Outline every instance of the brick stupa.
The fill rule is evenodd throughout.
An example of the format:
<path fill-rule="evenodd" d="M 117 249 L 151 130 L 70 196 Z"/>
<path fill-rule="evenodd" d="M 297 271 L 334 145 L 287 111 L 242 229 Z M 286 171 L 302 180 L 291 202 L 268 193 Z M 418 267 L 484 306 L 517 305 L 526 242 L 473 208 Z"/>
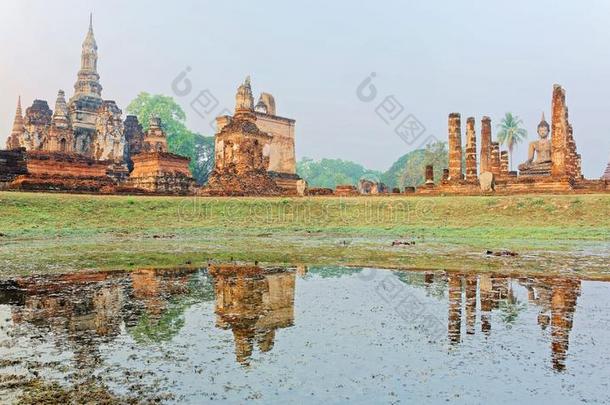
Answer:
<path fill-rule="evenodd" d="M 150 193 L 161 194 L 178 194 L 183 195 L 190 194 L 194 191 L 195 183 L 189 168 L 190 158 L 168 152 L 167 139 L 159 117 L 151 117 L 148 130 L 144 138 L 142 146 L 142 152 L 132 156 L 133 168 L 127 183 L 128 187 Z"/>
<path fill-rule="evenodd" d="M 228 123 L 215 135 L 215 166 L 209 178 L 208 184 L 202 191 L 203 195 L 230 196 L 280 195 L 285 192 L 273 179 L 268 172 L 270 143 L 273 137 L 262 131 L 256 125 L 257 118 L 254 112 L 254 105 L 249 76 L 243 84 L 239 86 L 236 97 L 235 113 Z"/>

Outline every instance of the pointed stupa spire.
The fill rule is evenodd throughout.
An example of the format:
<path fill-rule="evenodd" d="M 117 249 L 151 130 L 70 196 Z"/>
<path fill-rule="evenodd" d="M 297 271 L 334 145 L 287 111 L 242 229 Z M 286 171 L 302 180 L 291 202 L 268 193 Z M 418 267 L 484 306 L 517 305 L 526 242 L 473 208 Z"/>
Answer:
<path fill-rule="evenodd" d="M 82 45 L 81 58 L 81 67 L 78 73 L 78 78 L 75 84 L 75 93 L 73 98 L 78 98 L 82 96 L 87 96 L 100 99 L 102 87 L 99 82 L 99 75 L 97 72 L 97 63 L 98 59 L 97 46 L 93 31 L 92 12 L 90 15 L 88 31 Z"/>
<path fill-rule="evenodd" d="M 88 30 L 85 39 L 83 43 L 83 51 L 85 51 L 85 49 L 90 50 L 97 50 L 97 46 L 93 30 L 92 13 L 90 13 L 90 18 Z"/>
<path fill-rule="evenodd" d="M 18 98 L 12 131 L 7 140 L 7 149 L 15 149 L 20 147 L 21 145 L 23 135 L 25 132 L 24 121 L 23 117 L 21 103 L 21 99 L 19 95 Z"/>
<path fill-rule="evenodd" d="M 252 92 L 251 85 L 250 76 L 247 76 L 243 84 L 239 86 L 237 91 L 236 98 L 235 115 L 250 116 L 255 117 L 253 113 L 254 111 L 254 100 Z"/>
<path fill-rule="evenodd" d="M 22 111 L 21 100 L 21 98 L 19 94 L 18 98 L 14 120 L 13 127 L 13 133 L 23 133 L 24 127 L 24 123 Z"/>
<path fill-rule="evenodd" d="M 55 105 L 55 110 L 53 116 L 53 124 L 57 126 L 63 127 L 67 127 L 69 123 L 68 122 L 68 116 L 69 112 L 67 104 L 65 98 L 65 92 L 60 89 L 58 93 Z"/>

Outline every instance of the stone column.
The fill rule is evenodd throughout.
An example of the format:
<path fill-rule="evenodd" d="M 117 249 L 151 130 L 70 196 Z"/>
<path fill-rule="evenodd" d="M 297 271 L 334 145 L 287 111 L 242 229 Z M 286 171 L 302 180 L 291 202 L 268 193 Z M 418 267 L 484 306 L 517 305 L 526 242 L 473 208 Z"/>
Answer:
<path fill-rule="evenodd" d="M 568 129 L 567 146 L 568 154 L 566 164 L 566 171 L 569 176 L 575 178 L 581 177 L 580 160 L 580 156 L 577 152 L 577 149 L 574 137 L 573 136 L 573 129 L 572 125 L 568 121 Z"/>
<path fill-rule="evenodd" d="M 466 300 L 465 304 L 466 316 L 466 333 L 472 336 L 475 332 L 476 316 L 477 290 L 477 275 L 468 275 L 465 279 L 465 292 Z"/>
<path fill-rule="evenodd" d="M 451 344 L 459 343 L 461 339 L 461 326 L 462 304 L 462 276 L 458 274 L 448 274 L 448 281 L 448 337 Z"/>
<path fill-rule="evenodd" d="M 475 121 L 474 117 L 470 117 L 467 119 L 466 140 L 466 146 L 465 150 L 466 158 L 466 180 L 470 182 L 477 182 L 477 165 L 476 142 Z"/>
<path fill-rule="evenodd" d="M 480 173 L 488 172 L 491 171 L 490 163 L 491 155 L 491 119 L 486 116 L 482 118 L 481 125 L 481 146 L 480 169 Z"/>
<path fill-rule="evenodd" d="M 490 170 L 496 177 L 500 175 L 500 167 L 501 165 L 500 160 L 499 143 L 497 142 L 492 142 L 491 145 L 490 168 Z"/>
<path fill-rule="evenodd" d="M 451 181 L 457 181 L 461 180 L 463 176 L 462 157 L 461 134 L 461 118 L 459 113 L 451 113 L 449 116 L 448 127 L 449 137 L 448 141 L 449 155 L 449 175 Z"/>
<path fill-rule="evenodd" d="M 555 84 L 553 89 L 552 104 L 552 120 L 551 157 L 552 161 L 551 172 L 551 176 L 563 176 L 567 175 L 567 151 L 568 129 L 567 109 L 565 103 L 565 90 L 559 85 Z"/>
<path fill-rule="evenodd" d="M 481 274 L 479 277 L 479 292 L 480 298 L 481 320 L 481 330 L 485 335 L 489 336 L 491 331 L 491 314 L 493 307 L 492 301 L 493 297 L 493 293 L 492 289 L 491 278 L 489 274 Z"/>
<path fill-rule="evenodd" d="M 508 151 L 501 151 L 500 154 L 500 175 L 503 177 L 508 177 L 509 173 L 509 158 Z"/>
<path fill-rule="evenodd" d="M 433 165 L 427 165 L 425 171 L 425 184 L 428 185 L 434 185 L 434 178 L 433 169 Z"/>

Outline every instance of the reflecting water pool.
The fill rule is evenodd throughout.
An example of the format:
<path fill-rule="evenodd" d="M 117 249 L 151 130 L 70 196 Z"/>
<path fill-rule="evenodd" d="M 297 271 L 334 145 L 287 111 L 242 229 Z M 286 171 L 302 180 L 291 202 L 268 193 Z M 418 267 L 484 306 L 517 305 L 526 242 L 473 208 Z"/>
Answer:
<path fill-rule="evenodd" d="M 555 277 L 509 277 L 486 274 L 464 274 L 441 271 L 420 272 L 326 267 L 263 268 L 256 266 L 219 265 L 200 269 L 144 269 L 132 272 L 106 272 L 20 278 L 0 281 L 0 403 L 35 403 L 48 398 L 64 402 L 74 398 L 87 398 L 93 401 L 195 403 L 211 401 L 238 403 L 253 400 L 263 403 L 307 402 L 320 403 L 394 403 L 405 402 L 512 403 L 523 401 L 543 403 L 610 402 L 610 283 Z"/>

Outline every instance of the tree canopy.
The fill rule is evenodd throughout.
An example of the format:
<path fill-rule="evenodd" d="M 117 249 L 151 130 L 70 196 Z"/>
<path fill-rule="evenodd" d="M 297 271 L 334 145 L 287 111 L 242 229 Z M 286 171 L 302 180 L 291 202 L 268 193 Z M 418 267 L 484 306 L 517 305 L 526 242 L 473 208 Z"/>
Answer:
<path fill-rule="evenodd" d="M 145 131 L 148 129 L 150 117 L 157 116 L 161 119 L 163 128 L 167 135 L 168 147 L 170 152 L 191 158 L 190 167 L 193 176 L 199 184 L 205 183 L 214 164 L 214 138 L 210 136 L 207 137 L 189 130 L 186 126 L 186 114 L 177 102 L 171 97 L 158 94 L 152 95 L 146 92 L 141 92 L 127 107 L 127 112 L 137 116 Z"/>
<path fill-rule="evenodd" d="M 499 142 L 507 147 L 509 151 L 511 166 L 512 169 L 512 155 L 514 146 L 521 142 L 527 138 L 527 132 L 523 127 L 522 129 L 523 122 L 519 117 L 509 112 L 507 112 L 502 120 L 498 125 L 498 130 L 497 137 Z"/>
<path fill-rule="evenodd" d="M 302 178 L 306 179 L 310 187 L 319 187 L 334 188 L 338 185 L 345 184 L 349 184 L 356 185 L 361 178 L 369 178 L 373 180 L 378 180 L 381 174 L 380 172 L 367 169 L 361 165 L 350 161 L 339 159 L 323 159 L 316 161 L 310 158 L 304 157 L 297 164 L 297 172 Z"/>
<path fill-rule="evenodd" d="M 305 157 L 297 163 L 297 173 L 307 181 L 310 187 L 324 187 L 333 188 L 340 184 L 348 184 L 357 185 L 358 181 L 363 178 L 382 182 L 390 188 L 398 187 L 402 189 L 407 186 L 418 186 L 424 183 L 425 177 L 425 166 L 429 164 L 433 165 L 435 169 L 435 181 L 441 180 L 442 169 L 448 167 L 448 150 L 445 142 L 437 142 L 427 146 L 426 149 L 420 149 L 409 152 L 401 157 L 385 172 L 369 170 L 359 164 L 349 161 L 338 159 L 322 159 L 318 161 Z"/>

